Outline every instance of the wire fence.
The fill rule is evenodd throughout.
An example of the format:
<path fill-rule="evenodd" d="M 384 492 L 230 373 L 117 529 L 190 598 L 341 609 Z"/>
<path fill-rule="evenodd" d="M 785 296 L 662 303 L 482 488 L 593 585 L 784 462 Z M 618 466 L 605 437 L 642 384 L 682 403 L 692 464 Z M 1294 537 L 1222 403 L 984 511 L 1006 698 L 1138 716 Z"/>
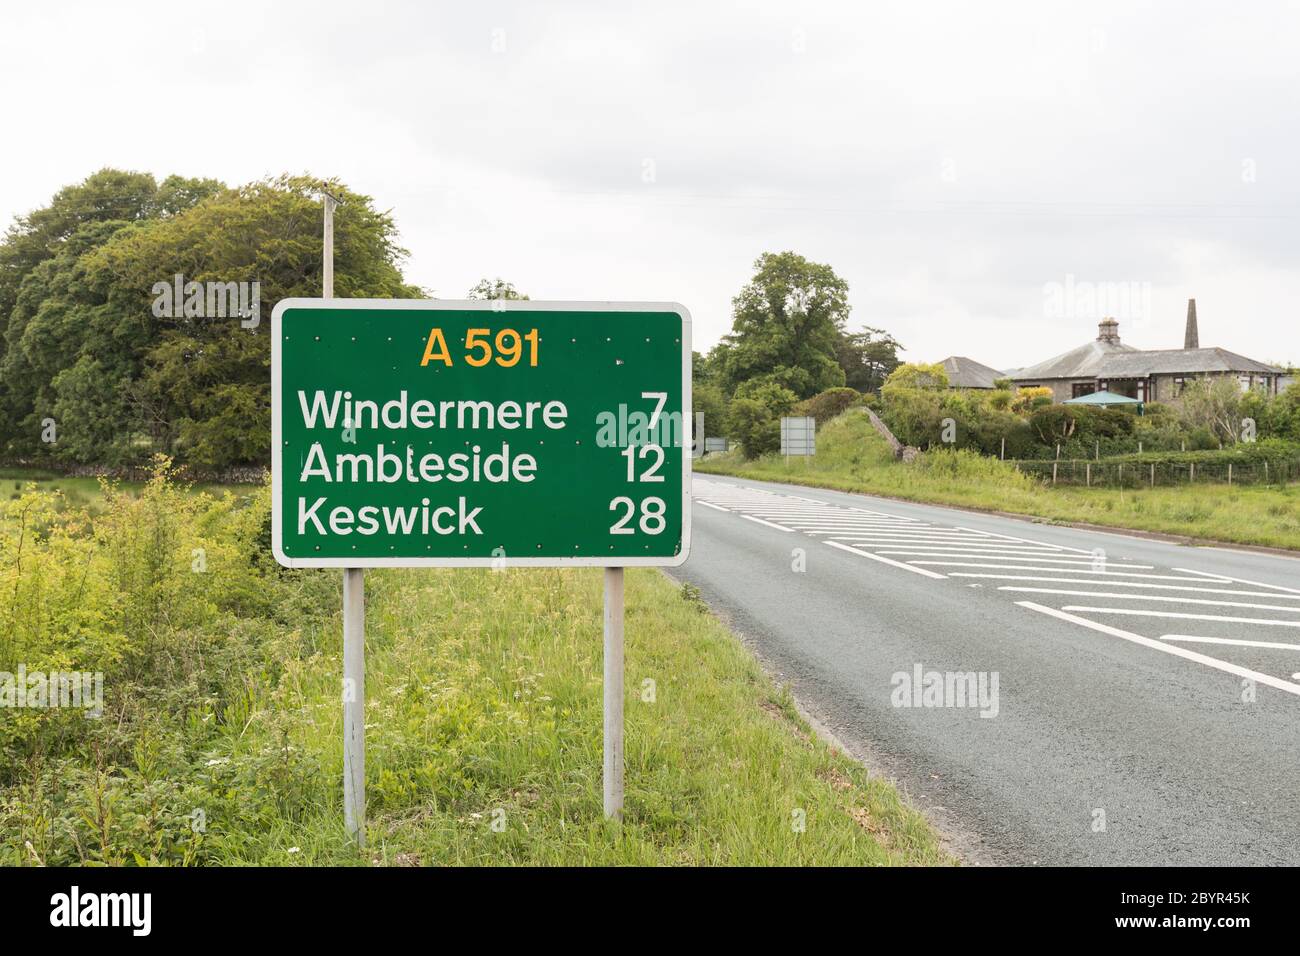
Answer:
<path fill-rule="evenodd" d="M 1283 485 L 1300 479 L 1300 457 L 1287 459 L 1263 460 L 1185 462 L 1116 462 L 1070 459 L 1057 461 L 1021 460 L 1013 462 L 1017 470 L 1049 484 L 1092 487 L 1132 488 L 1211 483 L 1251 485 L 1274 484 Z"/>

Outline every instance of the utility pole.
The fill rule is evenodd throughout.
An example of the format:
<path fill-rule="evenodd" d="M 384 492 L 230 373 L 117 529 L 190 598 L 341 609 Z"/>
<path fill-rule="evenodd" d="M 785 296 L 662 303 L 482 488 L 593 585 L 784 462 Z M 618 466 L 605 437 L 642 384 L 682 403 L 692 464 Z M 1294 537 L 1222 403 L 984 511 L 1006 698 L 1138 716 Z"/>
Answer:
<path fill-rule="evenodd" d="M 346 830 L 359 849 L 365 848 L 365 750 L 364 727 L 365 692 L 364 639 L 365 605 L 363 568 L 344 568 L 343 573 L 342 603 L 343 607 L 343 680 L 342 687 L 344 746 L 344 816 Z M 334 211 L 341 201 L 322 189 L 324 212 L 323 284 L 322 297 L 327 300 L 333 298 Z"/>

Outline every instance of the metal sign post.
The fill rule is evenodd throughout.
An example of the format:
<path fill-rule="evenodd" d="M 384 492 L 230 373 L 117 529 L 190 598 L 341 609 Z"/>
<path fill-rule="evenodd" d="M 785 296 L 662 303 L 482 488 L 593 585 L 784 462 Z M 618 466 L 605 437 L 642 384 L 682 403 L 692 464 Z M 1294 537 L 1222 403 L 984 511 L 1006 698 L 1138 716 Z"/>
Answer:
<path fill-rule="evenodd" d="M 678 566 L 686 559 L 690 542 L 691 348 L 689 313 L 674 303 L 648 303 L 336 299 L 284 299 L 272 314 L 272 546 L 277 561 L 286 566 L 344 568 L 344 795 L 347 832 L 364 847 L 364 570 L 373 567 L 601 567 L 605 573 L 603 809 L 607 817 L 620 818 L 624 800 L 624 568 L 631 566 Z"/>
<path fill-rule="evenodd" d="M 344 568 L 342 594 L 343 628 L 343 664 L 344 808 L 345 830 L 360 849 L 365 847 L 365 747 L 364 724 L 365 688 L 364 644 L 364 571 L 360 568 Z M 339 201 L 328 193 L 323 192 L 324 217 L 322 298 L 333 300 L 333 215 Z"/>
<path fill-rule="evenodd" d="M 604 570 L 604 640 L 603 667 L 604 671 L 603 778 L 603 808 L 605 817 L 621 820 L 624 800 L 624 761 L 623 757 L 624 717 L 624 568 L 611 567 Z"/>

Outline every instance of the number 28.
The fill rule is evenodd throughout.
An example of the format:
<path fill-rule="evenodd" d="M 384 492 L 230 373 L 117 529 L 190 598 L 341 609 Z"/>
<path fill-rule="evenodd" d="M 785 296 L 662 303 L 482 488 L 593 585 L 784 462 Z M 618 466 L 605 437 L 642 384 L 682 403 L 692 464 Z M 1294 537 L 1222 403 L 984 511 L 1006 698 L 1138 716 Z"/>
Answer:
<path fill-rule="evenodd" d="M 666 528 L 665 503 L 663 499 L 656 497 L 648 497 L 641 502 L 640 508 L 641 512 L 638 525 L 643 533 L 653 535 L 661 533 Z M 635 529 L 627 526 L 637 512 L 637 505 L 630 497 L 618 496 L 610 502 L 609 511 L 623 511 L 622 517 L 611 527 L 609 533 L 622 535 L 635 533 Z"/>

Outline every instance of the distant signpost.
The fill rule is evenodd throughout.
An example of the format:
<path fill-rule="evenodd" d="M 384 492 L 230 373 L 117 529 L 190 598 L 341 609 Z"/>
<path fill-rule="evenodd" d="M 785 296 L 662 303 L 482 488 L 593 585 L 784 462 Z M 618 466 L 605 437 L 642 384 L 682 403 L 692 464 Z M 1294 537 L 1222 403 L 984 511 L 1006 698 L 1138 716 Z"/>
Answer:
<path fill-rule="evenodd" d="M 793 456 L 810 457 L 815 455 L 816 434 L 815 429 L 815 419 L 811 417 L 782 417 L 780 422 L 781 434 L 781 454 L 787 457 Z"/>
<path fill-rule="evenodd" d="M 288 299 L 276 305 L 272 318 L 273 549 L 278 562 L 290 567 L 600 566 L 606 569 L 606 813 L 617 816 L 622 805 L 622 567 L 634 565 L 679 566 L 687 557 L 690 539 L 691 326 L 688 312 L 678 304 L 334 299 Z"/>

